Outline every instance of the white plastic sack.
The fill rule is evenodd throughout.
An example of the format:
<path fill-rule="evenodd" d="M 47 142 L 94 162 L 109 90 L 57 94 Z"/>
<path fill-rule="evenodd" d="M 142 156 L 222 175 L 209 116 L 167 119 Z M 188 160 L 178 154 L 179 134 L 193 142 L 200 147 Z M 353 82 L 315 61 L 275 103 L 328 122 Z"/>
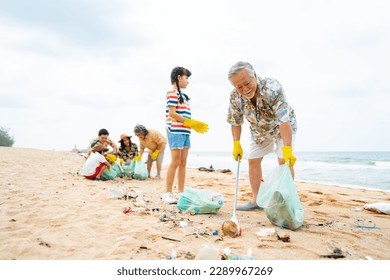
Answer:
<path fill-rule="evenodd" d="M 196 214 L 216 214 L 223 205 L 224 199 L 222 194 L 205 189 L 195 189 L 187 186 L 184 192 L 180 195 L 177 203 L 177 207 L 181 210 L 186 212 L 187 211 L 191 212 L 192 211 Z"/>
<path fill-rule="evenodd" d="M 142 161 L 138 161 L 136 162 L 135 163 L 134 171 L 133 176 L 133 178 L 137 180 L 145 180 L 147 179 L 149 174 L 148 173 L 147 167 L 145 165 Z"/>
<path fill-rule="evenodd" d="M 265 183 L 260 188 L 256 201 L 258 206 L 264 208 L 266 215 L 270 222 L 280 227 L 287 228 L 293 230 L 297 229 L 302 226 L 304 219 L 304 211 L 294 184 L 290 170 L 287 165 L 281 165 L 271 171 Z"/>
<path fill-rule="evenodd" d="M 377 212 L 386 214 L 390 215 L 390 203 L 380 202 L 377 203 L 367 204 L 364 205 L 364 209 Z"/>

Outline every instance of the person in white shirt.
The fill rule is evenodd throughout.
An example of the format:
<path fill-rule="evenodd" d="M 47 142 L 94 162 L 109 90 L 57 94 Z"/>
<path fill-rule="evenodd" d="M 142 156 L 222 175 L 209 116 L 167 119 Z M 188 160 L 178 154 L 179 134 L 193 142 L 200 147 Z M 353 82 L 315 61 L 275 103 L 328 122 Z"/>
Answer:
<path fill-rule="evenodd" d="M 100 176 L 104 171 L 106 167 L 110 168 L 110 166 L 109 162 L 105 159 L 104 152 L 108 151 L 108 148 L 107 148 L 101 144 L 97 144 L 92 148 L 92 152 L 87 159 L 84 164 L 82 169 L 82 173 L 81 173 L 85 178 L 95 180 L 105 180 L 102 178 L 100 178 Z"/>

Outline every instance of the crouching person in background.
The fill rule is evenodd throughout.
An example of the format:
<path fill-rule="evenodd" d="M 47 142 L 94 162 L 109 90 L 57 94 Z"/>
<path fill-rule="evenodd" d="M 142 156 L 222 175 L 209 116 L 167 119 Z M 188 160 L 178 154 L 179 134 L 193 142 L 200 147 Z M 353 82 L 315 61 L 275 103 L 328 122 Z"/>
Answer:
<path fill-rule="evenodd" d="M 91 149 L 91 153 L 85 162 L 83 166 L 81 174 L 86 178 L 88 179 L 97 180 L 107 180 L 100 177 L 106 168 L 110 168 L 110 164 L 107 160 L 104 155 L 104 152 L 108 151 L 108 148 L 107 148 L 101 144 L 97 144 Z"/>

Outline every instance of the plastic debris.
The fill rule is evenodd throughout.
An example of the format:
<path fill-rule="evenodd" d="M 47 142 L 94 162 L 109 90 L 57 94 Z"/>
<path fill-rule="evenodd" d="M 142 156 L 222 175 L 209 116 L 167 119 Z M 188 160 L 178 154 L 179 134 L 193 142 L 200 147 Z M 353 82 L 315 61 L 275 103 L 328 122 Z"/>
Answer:
<path fill-rule="evenodd" d="M 197 260 L 221 260 L 221 256 L 219 251 L 217 248 L 206 245 L 204 245 L 198 252 L 195 258 Z"/>
<path fill-rule="evenodd" d="M 182 228 L 189 226 L 188 225 L 188 223 L 183 221 L 179 221 L 179 227 Z"/>
<path fill-rule="evenodd" d="M 366 204 L 364 205 L 364 209 L 377 212 L 380 213 L 386 214 L 390 215 L 390 203 L 382 202 L 377 202 L 379 203 Z"/>
<path fill-rule="evenodd" d="M 271 236 L 275 234 L 276 234 L 276 232 L 275 228 L 263 228 L 265 229 L 261 229 L 257 232 L 256 233 L 257 236 L 262 237 Z"/>

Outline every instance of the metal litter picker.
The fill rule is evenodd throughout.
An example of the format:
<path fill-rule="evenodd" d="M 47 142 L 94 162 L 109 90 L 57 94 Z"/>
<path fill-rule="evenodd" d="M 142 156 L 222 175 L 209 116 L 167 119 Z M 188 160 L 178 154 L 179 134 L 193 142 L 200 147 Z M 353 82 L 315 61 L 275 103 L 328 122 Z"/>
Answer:
<path fill-rule="evenodd" d="M 238 192 L 239 171 L 240 163 L 240 156 L 238 156 L 238 161 L 236 179 L 235 193 L 234 197 L 233 212 L 232 216 L 230 220 L 231 221 L 225 221 L 222 225 L 222 230 L 225 235 L 228 235 L 234 237 L 243 235 L 242 234 L 242 230 L 238 222 L 236 215 L 237 200 Z"/>

